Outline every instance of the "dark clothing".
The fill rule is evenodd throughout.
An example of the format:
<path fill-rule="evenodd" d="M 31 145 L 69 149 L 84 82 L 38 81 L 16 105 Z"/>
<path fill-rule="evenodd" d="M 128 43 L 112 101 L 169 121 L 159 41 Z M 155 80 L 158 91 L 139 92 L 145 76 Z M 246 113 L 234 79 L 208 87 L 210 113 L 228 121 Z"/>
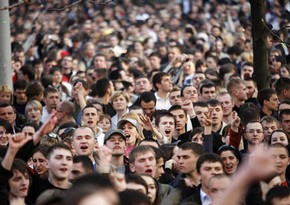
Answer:
<path fill-rule="evenodd" d="M 181 202 L 192 202 L 197 205 L 202 205 L 202 203 L 200 193 L 201 189 L 201 185 L 200 184 L 197 188 L 197 189 L 191 196 Z"/>

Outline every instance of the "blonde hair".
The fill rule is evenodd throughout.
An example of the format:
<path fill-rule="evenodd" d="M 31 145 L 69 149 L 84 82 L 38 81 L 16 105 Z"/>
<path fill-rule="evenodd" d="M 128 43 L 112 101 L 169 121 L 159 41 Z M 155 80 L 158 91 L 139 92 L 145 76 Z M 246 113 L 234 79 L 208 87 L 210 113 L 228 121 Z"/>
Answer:
<path fill-rule="evenodd" d="M 0 84 L 0 93 L 6 93 L 10 95 L 10 103 L 14 102 L 13 101 L 13 92 L 11 88 L 6 84 L 2 84 L 1 86 Z"/>
<path fill-rule="evenodd" d="M 32 100 L 28 102 L 25 108 L 25 113 L 27 116 L 28 109 L 31 107 L 33 107 L 37 109 L 38 111 L 39 109 L 42 115 L 42 106 L 40 102 L 36 100 Z"/>
<path fill-rule="evenodd" d="M 137 129 L 139 134 L 137 138 L 136 139 L 136 145 L 140 143 L 140 140 L 141 142 L 144 138 L 145 139 L 143 132 L 143 127 L 141 125 L 141 121 L 138 115 L 134 113 L 126 113 L 122 118 L 122 119 L 126 119 L 131 118 L 137 121 L 138 125 L 137 124 Z"/>
<path fill-rule="evenodd" d="M 112 95 L 110 99 L 111 103 L 112 103 L 114 99 L 118 97 L 123 96 L 127 102 L 128 104 L 130 102 L 130 98 L 128 94 L 126 93 L 128 92 L 122 91 L 115 91 Z"/>

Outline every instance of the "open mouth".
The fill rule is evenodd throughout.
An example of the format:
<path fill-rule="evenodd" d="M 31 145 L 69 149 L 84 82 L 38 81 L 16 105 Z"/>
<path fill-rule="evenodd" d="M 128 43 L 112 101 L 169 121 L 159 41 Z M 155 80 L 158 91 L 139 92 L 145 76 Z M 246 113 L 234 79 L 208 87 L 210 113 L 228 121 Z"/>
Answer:
<path fill-rule="evenodd" d="M 125 133 L 125 137 L 128 138 L 130 138 L 130 134 L 129 133 Z"/>
<path fill-rule="evenodd" d="M 151 175 L 152 173 L 152 169 L 147 169 L 145 172 L 146 174 Z"/>
<path fill-rule="evenodd" d="M 63 172 L 65 172 L 69 170 L 66 168 L 60 168 L 59 170 Z"/>
<path fill-rule="evenodd" d="M 85 152 L 88 148 L 88 146 L 86 145 L 82 145 L 80 148 L 81 150 Z"/>
<path fill-rule="evenodd" d="M 165 134 L 167 134 L 167 135 L 171 133 L 171 129 L 165 129 Z"/>

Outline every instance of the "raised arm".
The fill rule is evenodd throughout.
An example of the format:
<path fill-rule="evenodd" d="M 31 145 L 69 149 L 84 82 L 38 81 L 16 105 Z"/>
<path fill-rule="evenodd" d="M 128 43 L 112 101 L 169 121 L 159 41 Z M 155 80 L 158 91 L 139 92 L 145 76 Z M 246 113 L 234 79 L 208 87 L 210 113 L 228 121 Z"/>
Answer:
<path fill-rule="evenodd" d="M 28 136 L 26 137 L 24 133 L 16 133 L 18 134 L 11 135 L 9 138 L 9 142 L 8 149 L 1 163 L 3 168 L 7 170 L 11 170 L 12 165 L 16 155 L 20 148 L 30 140 L 32 139 L 32 138 Z"/>
<path fill-rule="evenodd" d="M 41 140 L 43 136 L 51 132 L 55 128 L 57 121 L 57 111 L 53 110 L 48 119 L 40 128 L 34 135 L 33 137 L 33 141 L 34 145 L 37 145 Z"/>

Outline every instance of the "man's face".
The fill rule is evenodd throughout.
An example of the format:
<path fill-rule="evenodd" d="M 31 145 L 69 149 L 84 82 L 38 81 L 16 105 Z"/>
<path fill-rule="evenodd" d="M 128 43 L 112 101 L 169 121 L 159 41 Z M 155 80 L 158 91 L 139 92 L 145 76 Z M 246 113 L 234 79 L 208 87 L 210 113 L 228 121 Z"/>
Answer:
<path fill-rule="evenodd" d="M 104 56 L 96 56 L 94 60 L 94 67 L 97 68 L 107 68 L 107 64 L 106 60 Z"/>
<path fill-rule="evenodd" d="M 241 101 L 243 101 L 247 100 L 248 90 L 245 84 L 241 84 L 237 86 L 234 92 L 235 92 L 235 95 L 237 98 L 238 99 Z"/>
<path fill-rule="evenodd" d="M 119 134 L 112 134 L 109 139 L 105 142 L 105 144 L 112 152 L 112 156 L 123 156 L 126 148 L 126 144 L 124 138 Z"/>
<path fill-rule="evenodd" d="M 242 79 L 249 77 L 252 77 L 254 70 L 252 66 L 251 66 L 246 65 L 242 67 L 241 71 L 241 75 Z"/>
<path fill-rule="evenodd" d="M 216 96 L 216 91 L 215 87 L 208 87 L 210 88 L 203 87 L 202 91 L 201 96 L 202 101 L 205 102 L 209 101 L 210 99 L 214 99 Z"/>
<path fill-rule="evenodd" d="M 147 174 L 153 177 L 155 177 L 156 173 L 156 160 L 154 155 L 151 151 L 147 151 L 149 152 L 143 153 L 137 154 L 137 155 L 134 162 L 130 164 L 130 169 L 132 172 L 136 172 L 138 174 Z"/>
<path fill-rule="evenodd" d="M 289 156 L 285 148 L 281 147 L 270 147 L 270 151 L 269 149 L 273 162 L 273 163 L 275 167 L 275 172 L 280 175 L 283 174 L 285 174 L 286 170 L 287 167 L 290 161 L 289 158 Z"/>
<path fill-rule="evenodd" d="M 232 100 L 229 94 L 225 94 L 227 95 L 218 96 L 217 99 L 221 104 L 223 113 L 224 118 L 225 117 L 229 116 L 232 112 L 233 107 Z"/>
<path fill-rule="evenodd" d="M 181 95 L 180 91 L 174 91 L 170 92 L 169 96 L 169 100 L 171 105 L 182 105 Z"/>
<path fill-rule="evenodd" d="M 27 102 L 26 89 L 16 89 L 15 91 L 15 95 L 17 103 L 23 105 L 21 104 L 25 104 Z"/>
<path fill-rule="evenodd" d="M 159 69 L 160 68 L 160 64 L 161 60 L 160 58 L 156 56 L 151 56 L 153 57 L 149 57 L 149 60 L 152 68 L 155 69 Z"/>
<path fill-rule="evenodd" d="M 67 74 L 71 73 L 73 65 L 72 61 L 72 57 L 68 56 L 65 56 L 67 57 L 64 57 L 61 63 L 62 69 L 64 74 Z"/>
<path fill-rule="evenodd" d="M 212 68 L 213 69 L 217 68 L 217 64 L 214 58 L 210 57 L 207 57 L 206 60 L 206 64 L 208 68 Z"/>
<path fill-rule="evenodd" d="M 73 163 L 72 169 L 70 174 L 69 177 L 69 181 L 73 182 L 75 180 L 80 177 L 86 175 L 84 174 L 88 174 L 87 173 L 81 162 L 77 163 Z"/>
<path fill-rule="evenodd" d="M 257 145 L 261 143 L 264 139 L 264 131 L 262 125 L 258 122 L 252 122 L 254 123 L 250 123 L 246 126 L 246 130 L 245 137 L 247 140 L 249 144 L 253 145 Z"/>
<path fill-rule="evenodd" d="M 96 128 L 94 127 L 96 126 L 99 119 L 99 117 L 97 113 L 97 110 L 95 108 L 89 107 L 83 110 L 82 119 L 84 123 L 84 125 L 92 128 Z"/>
<path fill-rule="evenodd" d="M 12 106 L 8 106 L 6 107 L 0 108 L 0 118 L 7 120 L 13 127 L 14 125 L 14 123 L 16 119 L 16 113 L 14 111 Z"/>
<path fill-rule="evenodd" d="M 220 198 L 226 189 L 228 188 L 231 183 L 231 182 L 230 178 L 226 177 L 222 177 L 224 178 L 211 178 L 209 181 L 209 196 L 213 202 Z"/>
<path fill-rule="evenodd" d="M 51 154 L 48 160 L 48 162 L 49 176 L 50 176 L 56 180 L 58 181 L 62 181 L 69 178 L 69 176 L 71 172 L 73 163 L 72 158 L 72 154 L 69 150 L 58 148 L 59 149 L 55 149 Z"/>
<path fill-rule="evenodd" d="M 24 174 L 17 170 L 15 170 L 14 172 L 13 170 L 13 175 L 9 180 L 8 182 L 10 190 L 9 191 L 9 195 L 11 195 L 14 197 L 20 198 L 24 198 L 27 196 L 29 188 L 30 181 L 29 180 L 29 174 L 27 173 Z"/>
<path fill-rule="evenodd" d="M 289 135 L 290 131 L 290 115 L 287 115 L 285 114 L 281 116 L 281 125 L 284 131 L 288 133 Z"/>
<path fill-rule="evenodd" d="M 169 47 L 168 52 L 168 56 L 169 62 L 173 61 L 174 58 L 181 54 L 178 48 L 174 47 Z"/>
<path fill-rule="evenodd" d="M 75 132 L 73 136 L 73 146 L 75 150 L 76 155 L 86 156 L 91 157 L 94 151 L 95 146 L 96 142 L 95 137 L 93 132 L 90 128 L 86 127 L 82 128 L 78 128 Z"/>
<path fill-rule="evenodd" d="M 277 123 L 275 122 L 270 122 L 262 121 L 262 125 L 264 129 L 264 136 L 267 141 L 269 141 L 269 138 L 272 132 L 278 129 Z"/>
<path fill-rule="evenodd" d="M 270 100 L 265 100 L 264 103 L 264 105 L 268 107 L 269 109 L 273 111 L 277 111 L 278 109 L 279 102 L 277 94 L 273 94 L 269 99 Z"/>
<path fill-rule="evenodd" d="M 169 112 L 174 115 L 176 119 L 176 129 L 177 131 L 181 131 L 185 129 L 185 126 L 187 121 L 187 117 L 184 111 L 180 109 L 178 110 L 173 110 Z"/>
<path fill-rule="evenodd" d="M 134 89 L 136 94 L 140 94 L 144 92 L 149 92 L 152 88 L 150 83 L 148 79 L 146 78 L 140 78 L 136 80 L 135 85 L 135 89 Z"/>
<path fill-rule="evenodd" d="M 178 168 L 180 172 L 180 173 L 185 174 L 189 174 L 196 170 L 196 162 L 198 158 L 192 151 L 193 150 L 185 150 L 179 149 L 177 154 L 177 158 Z"/>
<path fill-rule="evenodd" d="M 175 122 L 173 118 L 172 117 L 164 116 L 165 117 L 161 117 L 160 120 L 159 125 L 157 125 L 158 130 L 162 135 L 166 137 L 170 140 L 172 139 L 175 127 Z"/>
<path fill-rule="evenodd" d="M 158 90 L 161 90 L 163 92 L 170 92 L 172 90 L 173 86 L 171 78 L 171 76 L 163 76 L 161 80 L 161 83 L 157 83 Z"/>
<path fill-rule="evenodd" d="M 51 110 L 56 109 L 57 105 L 60 101 L 60 99 L 59 92 L 50 92 L 50 94 L 49 92 L 45 98 L 44 97 L 44 102 L 46 106 L 49 109 L 47 110 Z"/>
<path fill-rule="evenodd" d="M 193 77 L 192 82 L 194 87 L 198 88 L 201 82 L 201 81 L 205 80 L 205 75 L 202 73 L 196 73 Z"/>
<path fill-rule="evenodd" d="M 164 172 L 164 166 L 163 168 L 164 164 L 164 160 L 165 159 L 161 158 L 157 161 L 156 166 L 156 173 L 154 178 L 157 180 L 159 179 Z"/>
<path fill-rule="evenodd" d="M 246 80 L 245 82 L 244 80 L 247 90 L 248 88 L 247 97 L 248 98 L 252 98 L 254 93 L 255 93 L 256 89 L 256 87 L 253 81 L 250 81 Z"/>
<path fill-rule="evenodd" d="M 222 121 L 223 113 L 222 108 L 219 104 L 218 106 L 209 106 L 209 111 L 212 112 L 212 125 L 220 125 Z"/>
<path fill-rule="evenodd" d="M 155 102 L 153 101 L 151 101 L 147 103 L 145 101 L 141 101 L 141 107 L 143 110 L 145 114 L 146 115 L 150 117 L 151 115 L 155 110 Z"/>
<path fill-rule="evenodd" d="M 198 93 L 196 88 L 192 86 L 191 86 L 184 88 L 183 93 L 183 100 L 189 100 L 194 103 L 195 102 L 197 102 L 198 98 Z"/>
<path fill-rule="evenodd" d="M 209 111 L 209 108 L 208 107 L 204 107 L 196 106 L 195 105 L 194 110 L 199 121 L 200 122 L 202 122 L 205 116 L 205 113 L 206 115 Z"/>
<path fill-rule="evenodd" d="M 206 161 L 201 165 L 200 170 L 200 174 L 202 187 L 204 186 L 208 187 L 208 183 L 210 178 L 215 175 L 219 174 L 223 174 L 224 173 L 223 169 L 223 165 L 219 162 L 210 162 Z"/>

